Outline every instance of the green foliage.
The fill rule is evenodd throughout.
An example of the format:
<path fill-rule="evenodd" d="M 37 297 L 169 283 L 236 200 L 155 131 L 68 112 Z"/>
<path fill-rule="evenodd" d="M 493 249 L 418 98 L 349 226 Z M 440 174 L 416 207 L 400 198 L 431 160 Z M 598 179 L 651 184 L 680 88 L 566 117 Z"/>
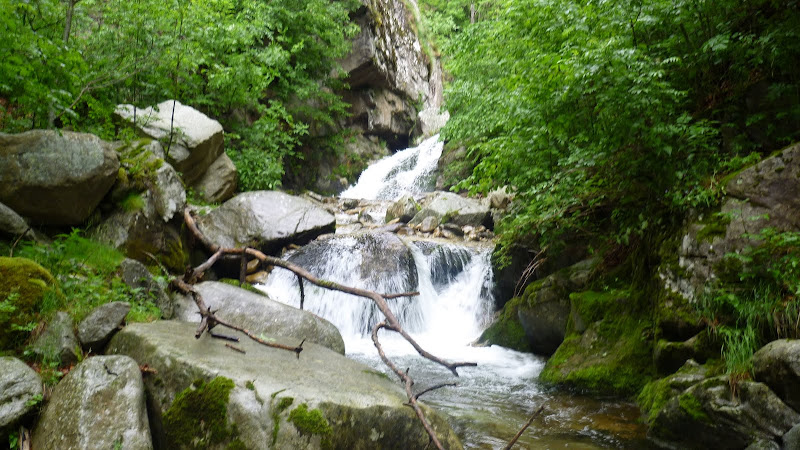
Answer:
<path fill-rule="evenodd" d="M 0 1 L 4 13 L 0 23 L 0 130 L 14 132 L 32 128 L 65 127 L 93 133 L 110 140 L 119 132 L 112 116 L 117 104 L 153 105 L 171 97 L 220 119 L 232 138 L 228 147 L 245 155 L 237 159 L 247 189 L 278 185 L 287 159 L 295 158 L 297 147 L 308 144 L 308 127 L 330 127 L 344 114 L 347 106 L 335 92 L 345 86 L 337 61 L 349 51 L 351 38 L 359 29 L 348 16 L 358 5 L 357 1 L 302 0 L 275 2 L 224 0 L 177 1 L 135 0 L 124 2 L 85 0 L 75 3 L 71 22 L 65 22 L 65 4 L 58 0 Z M 267 165 L 256 165 L 260 154 L 270 161 Z"/>
<path fill-rule="evenodd" d="M 539 235 L 546 245 L 564 234 L 606 235 L 623 244 L 654 229 L 669 227 L 687 209 L 710 206 L 719 198 L 718 177 L 727 173 L 726 163 L 754 151 L 769 152 L 777 145 L 800 137 L 800 79 L 792 62 L 800 56 L 800 13 L 796 0 L 787 5 L 765 0 L 738 2 L 730 0 L 615 2 L 533 0 L 492 2 L 474 24 L 464 22 L 463 2 L 453 2 L 457 12 L 447 14 L 451 38 L 445 43 L 446 67 L 454 77 L 446 91 L 446 106 L 452 117 L 443 132 L 446 139 L 468 146 L 468 161 L 476 166 L 471 176 L 456 187 L 480 194 L 508 184 L 517 192 L 514 209 L 498 227 L 505 244 Z M 451 2 L 427 1 L 436 16 Z"/>
<path fill-rule="evenodd" d="M 720 273 L 719 279 L 704 293 L 697 305 L 700 313 L 722 339 L 722 352 L 726 366 L 726 372 L 733 377 L 747 376 L 752 370 L 751 356 L 762 344 L 777 338 L 800 338 L 800 255 L 800 232 L 780 232 L 767 227 L 757 234 L 744 236 L 752 240 L 753 245 L 740 252 L 727 254 L 716 268 Z"/>

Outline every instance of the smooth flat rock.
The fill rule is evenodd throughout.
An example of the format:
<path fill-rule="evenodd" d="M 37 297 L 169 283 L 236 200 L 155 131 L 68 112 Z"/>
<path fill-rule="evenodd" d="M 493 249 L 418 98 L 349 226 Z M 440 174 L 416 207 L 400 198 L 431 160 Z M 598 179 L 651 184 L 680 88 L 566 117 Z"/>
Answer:
<path fill-rule="evenodd" d="M 224 427 L 235 425 L 238 431 L 234 437 L 248 448 L 349 448 L 425 448 L 428 438 L 411 409 L 402 405 L 407 399 L 399 383 L 378 374 L 372 369 L 316 344 L 306 343 L 298 359 L 294 353 L 257 344 L 239 333 L 231 332 L 241 338 L 236 344 L 245 354 L 240 353 L 225 346 L 226 342 L 212 338 L 207 333 L 195 340 L 195 324 L 158 320 L 150 324 L 136 323 L 128 326 L 114 337 L 107 348 L 108 353 L 129 355 L 141 365 L 146 364 L 157 372 L 145 378 L 153 415 L 163 423 L 166 415 L 171 423 L 179 422 L 173 407 L 177 396 L 183 392 L 181 403 L 186 403 L 188 389 L 199 379 L 209 384 L 217 380 L 233 382 L 228 391 Z M 424 407 L 432 424 L 446 448 L 461 448 L 460 443 L 444 420 L 428 408 Z M 300 425 L 296 418 L 302 416 L 309 417 L 314 410 L 318 426 L 316 430 Z M 265 335 L 266 339 L 286 345 L 296 345 L 296 340 Z M 169 438 L 175 431 L 166 430 L 166 436 L 155 436 L 156 440 Z M 182 439 L 187 442 L 194 438 L 190 432 Z M 193 417 L 186 417 L 184 423 L 190 424 Z"/>
<path fill-rule="evenodd" d="M 259 249 L 267 253 L 273 252 L 290 243 L 304 244 L 322 234 L 335 232 L 335 218 L 329 212 L 306 199 L 276 191 L 254 191 L 239 194 L 208 214 L 197 219 L 199 227 L 211 241 L 224 247 L 233 247 L 248 246 Z"/>
<path fill-rule="evenodd" d="M 133 359 L 125 356 L 98 356 L 89 358 L 78 365 L 55 387 L 32 435 L 32 447 L 38 450 L 101 449 L 149 450 L 153 448 L 145 402 L 145 392 L 139 367 Z"/>
<path fill-rule="evenodd" d="M 0 132 L 0 201 L 33 223 L 49 225 L 78 225 L 84 222 L 114 184 L 119 166 L 119 159 L 110 144 L 91 134 L 49 130 L 34 130 L 14 135 Z"/>
<path fill-rule="evenodd" d="M 295 339 L 295 346 L 303 340 L 321 345 L 341 354 L 345 352 L 344 342 L 337 328 L 328 321 L 306 311 L 274 301 L 267 297 L 225 283 L 209 281 L 195 285 L 206 304 L 210 308 L 222 319 L 241 326 L 258 335 L 262 333 Z M 175 320 L 198 323 L 200 319 L 196 305 L 190 296 L 176 295 Z"/>

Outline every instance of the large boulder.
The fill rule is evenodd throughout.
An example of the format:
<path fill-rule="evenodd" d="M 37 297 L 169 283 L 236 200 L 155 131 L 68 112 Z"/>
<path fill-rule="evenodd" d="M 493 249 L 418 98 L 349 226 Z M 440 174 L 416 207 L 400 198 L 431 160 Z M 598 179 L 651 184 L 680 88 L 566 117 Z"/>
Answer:
<path fill-rule="evenodd" d="M 145 402 L 145 393 L 140 368 L 134 360 L 125 356 L 98 356 L 87 359 L 78 365 L 55 387 L 32 435 L 32 448 L 44 450 L 77 449 L 81 448 L 146 450 L 153 449 Z"/>
<path fill-rule="evenodd" d="M 418 205 L 414 198 L 409 194 L 405 194 L 390 205 L 386 212 L 385 218 L 385 222 L 390 222 L 396 218 L 402 222 L 407 222 L 411 220 L 418 211 Z"/>
<path fill-rule="evenodd" d="M 457 194 L 449 192 L 437 192 L 414 217 L 409 223 L 413 225 L 421 224 L 426 217 L 436 217 L 440 223 L 452 223 L 459 226 L 472 226 L 476 227 L 481 225 L 492 226 L 489 209 L 478 201 L 462 197 Z"/>
<path fill-rule="evenodd" d="M 153 369 L 154 373 L 145 379 L 151 408 L 154 438 L 164 448 L 188 448 L 193 442 L 202 447 L 271 448 L 424 448 L 429 439 L 412 410 L 404 405 L 406 398 L 401 386 L 365 366 L 328 349 L 312 343 L 306 343 L 298 358 L 293 352 L 262 346 L 237 332 L 240 342 L 236 344 L 246 355 L 227 348 L 224 341 L 216 340 L 206 334 L 199 339 L 194 338 L 195 324 L 162 321 L 145 324 L 132 324 L 116 335 L 107 348 L 108 353 L 124 354 Z M 458 439 L 444 420 L 428 408 L 423 406 L 433 427 L 446 448 L 461 448 Z M 296 340 L 267 335 L 266 340 L 288 345 L 296 345 Z M 219 430 L 213 434 L 206 430 Z"/>
<path fill-rule="evenodd" d="M 111 145 L 90 134 L 50 130 L 35 130 L 15 135 L 0 133 L 0 201 L 34 223 L 49 225 L 79 225 L 85 221 L 113 185 L 119 168 L 119 160 Z"/>
<path fill-rule="evenodd" d="M 764 384 L 750 381 L 738 381 L 734 395 L 727 377 L 723 376 L 705 380 L 690 387 L 671 399 L 658 414 L 652 424 L 648 436 L 657 441 L 668 442 L 681 448 L 701 449 L 706 448 L 744 448 L 757 441 L 773 441 L 778 439 L 800 420 L 800 415 L 785 404 Z"/>
<path fill-rule="evenodd" d="M 232 160 L 223 152 L 209 167 L 199 180 L 197 180 L 193 186 L 194 191 L 205 201 L 211 203 L 217 203 L 225 201 L 232 197 L 236 190 L 238 180 L 236 168 Z"/>
<path fill-rule="evenodd" d="M 208 214 L 197 219 L 199 227 L 211 241 L 224 247 L 234 247 L 247 246 L 257 248 L 267 253 L 278 251 L 282 247 L 291 243 L 303 244 L 322 234 L 334 232 L 335 228 L 335 219 L 333 215 L 308 200 L 277 191 L 256 191 L 239 194 Z"/>
<path fill-rule="evenodd" d="M 326 320 L 312 314 L 272 300 L 267 297 L 225 283 L 208 281 L 195 286 L 206 304 L 220 318 L 243 327 L 256 334 L 267 334 L 296 339 L 297 343 L 303 340 L 321 345 L 342 354 L 345 352 L 344 341 L 335 326 Z M 182 321 L 199 322 L 201 318 L 195 303 L 191 296 L 176 296 L 177 300 L 176 305 L 175 318 Z"/>
<path fill-rule="evenodd" d="M 34 412 L 43 393 L 41 380 L 38 374 L 23 362 L 13 357 L 0 357 L 0 442 L 6 443 L 8 434 L 17 430 L 17 425 Z"/>
<path fill-rule="evenodd" d="M 39 241 L 46 241 L 46 238 L 42 236 L 30 227 L 25 219 L 23 218 L 13 210 L 2 203 L 0 203 L 0 235 L 4 235 L 7 237 L 16 238 L 21 236 L 27 239 Z"/>
<path fill-rule="evenodd" d="M 787 404 L 796 410 L 800 411 L 800 340 L 792 340 L 784 339 L 771 342 L 757 351 L 753 357 L 753 372 L 755 380 L 765 383 Z"/>
<path fill-rule="evenodd" d="M 167 100 L 153 107 L 141 109 L 125 104 L 118 106 L 115 113 L 123 119 L 133 124 L 141 134 L 159 141 L 164 146 L 166 159 L 182 176 L 184 181 L 188 186 L 194 184 L 218 158 L 223 153 L 223 128 L 219 123 L 193 108 L 172 100 Z"/>
<path fill-rule="evenodd" d="M 779 231 L 795 230 L 800 228 L 800 143 L 782 150 L 773 156 L 734 175 L 726 183 L 727 196 L 718 211 L 702 216 L 687 226 L 677 247 L 678 252 L 670 251 L 666 255 L 676 254 L 669 257 L 660 269 L 660 275 L 667 289 L 692 303 L 704 290 L 705 286 L 721 275 L 717 270 L 726 254 L 738 252 L 747 247 L 757 245 L 757 241 L 749 237 L 765 228 L 772 228 Z"/>

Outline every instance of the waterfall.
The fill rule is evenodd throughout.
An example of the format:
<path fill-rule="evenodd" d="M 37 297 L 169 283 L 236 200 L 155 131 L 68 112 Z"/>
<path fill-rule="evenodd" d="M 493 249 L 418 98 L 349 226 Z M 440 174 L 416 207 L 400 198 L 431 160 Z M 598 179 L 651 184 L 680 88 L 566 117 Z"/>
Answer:
<path fill-rule="evenodd" d="M 314 243 L 286 255 L 287 260 L 305 267 L 313 274 L 323 279 L 387 294 L 403 292 L 419 291 L 419 296 L 388 299 L 390 307 L 407 331 L 416 335 L 422 342 L 430 340 L 437 346 L 464 346 L 475 340 L 491 316 L 493 303 L 492 292 L 492 274 L 489 249 L 469 249 L 460 246 L 427 242 L 406 242 L 388 233 L 338 236 Z M 363 348 L 375 323 L 384 319 L 371 300 L 343 293 L 330 291 L 305 283 L 305 309 L 329 320 L 341 331 L 347 348 Z M 275 270 L 262 288 L 271 298 L 293 306 L 299 306 L 300 295 L 296 277 L 288 271 Z"/>
<path fill-rule="evenodd" d="M 442 153 L 443 143 L 439 141 L 438 134 L 422 142 L 419 146 L 400 151 L 369 166 L 360 176 L 357 184 L 341 193 L 340 197 L 374 200 L 393 200 L 404 193 L 417 194 L 427 192 L 433 189 L 435 181 L 431 175 L 436 168 L 438 160 Z"/>

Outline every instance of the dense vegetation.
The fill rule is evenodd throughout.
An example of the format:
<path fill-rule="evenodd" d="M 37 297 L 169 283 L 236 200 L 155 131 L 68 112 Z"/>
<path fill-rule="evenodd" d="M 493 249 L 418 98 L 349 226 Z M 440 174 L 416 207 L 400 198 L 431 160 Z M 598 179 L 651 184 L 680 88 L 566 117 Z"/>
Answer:
<path fill-rule="evenodd" d="M 28 1 L 0 0 L 0 131 L 14 132 L 55 126 L 94 133 L 109 140 L 118 137 L 112 114 L 117 104 L 130 103 L 143 108 L 171 98 L 192 106 L 222 121 L 226 129 L 229 154 L 239 166 L 244 189 L 270 188 L 280 183 L 288 159 L 302 157 L 301 148 L 313 144 L 318 149 L 334 149 L 342 137 L 334 133 L 320 139 L 308 128 L 330 126 L 346 107 L 334 90 L 344 85 L 336 70 L 336 60 L 349 51 L 349 37 L 358 30 L 349 20 L 349 12 L 357 5 L 356 1 L 299 0 L 288 2 L 272 2 L 229 0 L 178 1 L 34 0 Z"/>
<path fill-rule="evenodd" d="M 505 244 L 522 243 L 532 248 L 555 248 L 566 239 L 578 239 L 598 248 L 615 249 L 612 259 L 628 254 L 630 268 L 647 268 L 661 243 L 693 212 L 711 210 L 722 196 L 724 176 L 800 138 L 800 76 L 794 66 L 800 58 L 800 2 L 768 0 L 593 1 L 589 0 L 456 1 L 428 0 L 422 1 L 427 31 L 438 44 L 452 80 L 446 91 L 446 107 L 453 116 L 443 132 L 451 147 L 466 146 L 472 175 L 455 186 L 477 194 L 508 185 L 517 193 L 514 209 L 498 228 Z M 797 336 L 797 323 L 789 321 L 797 306 L 796 264 L 800 257 L 796 234 L 767 232 L 765 246 L 726 258 L 734 270 L 707 293 L 697 312 L 722 336 L 729 372 L 744 372 L 754 349 L 775 336 Z M 643 270 L 644 277 L 652 277 L 653 270 Z"/>

